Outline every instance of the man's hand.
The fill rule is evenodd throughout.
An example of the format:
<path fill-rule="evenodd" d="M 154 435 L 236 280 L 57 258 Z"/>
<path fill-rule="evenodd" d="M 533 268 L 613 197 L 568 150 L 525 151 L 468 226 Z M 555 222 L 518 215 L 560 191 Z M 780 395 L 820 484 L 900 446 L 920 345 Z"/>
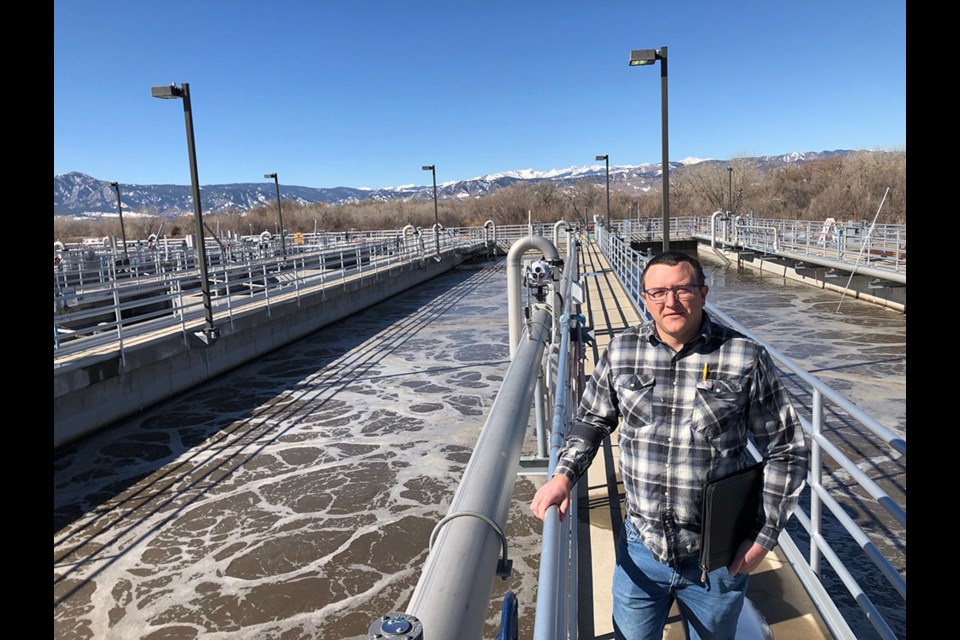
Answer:
<path fill-rule="evenodd" d="M 537 518 L 543 521 L 547 510 L 550 506 L 557 505 L 559 509 L 559 515 L 561 523 L 569 509 L 571 499 L 571 480 L 562 473 L 554 476 L 537 491 L 531 503 L 531 510 Z"/>
<path fill-rule="evenodd" d="M 749 540 L 742 543 L 736 555 L 728 568 L 728 572 L 731 577 L 741 573 L 748 574 L 757 569 L 768 552 L 765 548 Z"/>

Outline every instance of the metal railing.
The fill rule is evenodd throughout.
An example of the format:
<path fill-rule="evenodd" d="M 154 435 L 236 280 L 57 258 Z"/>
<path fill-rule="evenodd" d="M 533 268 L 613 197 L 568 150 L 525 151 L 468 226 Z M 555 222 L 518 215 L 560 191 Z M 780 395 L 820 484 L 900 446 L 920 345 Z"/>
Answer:
<path fill-rule="evenodd" d="M 185 337 L 204 323 L 204 312 L 197 256 L 190 237 L 123 244 L 108 237 L 66 245 L 55 243 L 53 338 L 55 367 L 84 356 L 118 352 L 122 360 L 127 347 L 154 336 L 179 332 Z M 288 234 L 283 256 L 281 237 L 267 233 L 240 237 L 206 237 L 206 250 L 212 310 L 218 324 L 231 323 L 242 314 L 310 293 L 324 290 L 347 279 L 375 280 L 391 273 L 415 268 L 451 252 L 498 246 L 502 252 L 518 239 L 527 235 L 548 236 L 554 228 L 543 223 L 528 225 L 501 225 L 491 231 L 485 227 L 440 229 L 440 233 L 407 225 L 404 229 L 357 232 Z M 439 256 L 434 241 L 439 236 Z"/>
<path fill-rule="evenodd" d="M 128 247 L 126 252 L 106 242 L 99 246 L 88 243 L 59 251 L 53 273 L 54 305 L 53 321 L 54 365 L 69 358 L 109 349 L 119 350 L 122 359 L 126 346 L 157 332 L 186 333 L 202 324 L 204 313 L 196 254 L 188 241 L 162 239 L 149 246 Z M 285 300 L 296 299 L 310 290 L 320 292 L 346 279 L 378 279 L 388 273 L 410 269 L 437 255 L 432 242 L 424 243 L 420 230 L 408 235 L 395 231 L 358 234 L 312 235 L 287 244 L 285 257 L 281 255 L 279 238 L 248 237 L 207 242 L 209 291 L 218 323 L 231 323 L 244 313 Z M 441 232 L 440 255 L 484 245 L 480 229 Z"/>
<path fill-rule="evenodd" d="M 810 467 L 807 478 L 809 490 L 809 512 L 800 507 L 795 512 L 795 519 L 806 533 L 809 548 L 806 557 L 786 530 L 781 532 L 779 544 L 835 638 L 852 639 L 856 637 L 834 601 L 842 594 L 828 591 L 823 582 L 823 558 L 827 562 L 881 639 L 893 640 L 898 637 L 855 575 L 865 575 L 871 583 L 885 582 L 906 602 L 905 555 L 906 518 L 905 487 L 899 497 L 893 495 L 860 468 L 866 463 L 871 468 L 888 467 L 905 472 L 907 441 L 778 351 L 752 335 L 747 329 L 707 302 L 708 311 L 731 326 L 761 343 L 807 399 L 799 399 L 798 414 L 810 441 Z M 639 277 L 647 258 L 614 234 L 601 233 L 599 238 L 601 250 L 636 308 L 645 314 L 639 295 Z M 885 523 L 868 529 L 859 525 L 846 511 L 852 503 L 867 514 L 866 523 Z M 844 451 L 852 439 L 869 460 L 852 460 Z M 838 476 L 855 481 L 852 486 L 838 480 Z M 858 548 L 863 555 L 851 555 L 850 547 Z M 759 452 L 751 447 L 752 454 L 759 460 Z M 830 460 L 828 472 L 824 464 L 826 457 Z M 828 513 L 831 530 L 827 533 Z"/>
<path fill-rule="evenodd" d="M 858 266 L 904 276 L 895 280 L 900 281 L 906 280 L 906 225 L 900 224 L 869 225 L 866 220 L 841 222 L 831 218 L 823 222 L 757 218 L 718 211 L 709 216 L 670 218 L 671 239 L 715 240 L 726 246 L 768 254 L 800 258 L 805 257 Z M 652 241 L 662 238 L 662 220 L 655 218 L 640 218 L 629 220 L 613 220 L 610 229 L 615 233 L 631 240 Z"/>

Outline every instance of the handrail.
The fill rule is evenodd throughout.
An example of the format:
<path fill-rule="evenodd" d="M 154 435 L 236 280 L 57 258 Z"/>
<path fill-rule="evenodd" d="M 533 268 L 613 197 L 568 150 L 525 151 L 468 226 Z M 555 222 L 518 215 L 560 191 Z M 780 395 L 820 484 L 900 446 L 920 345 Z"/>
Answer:
<path fill-rule="evenodd" d="M 825 222 L 756 218 L 752 214 L 746 217 L 723 211 L 717 211 L 707 216 L 679 217 L 671 218 L 671 237 L 686 237 L 710 242 L 713 248 L 717 242 L 761 253 L 791 258 L 835 268 L 853 269 L 862 274 L 898 283 L 906 283 L 906 224 L 872 225 L 868 234 L 867 220 L 842 222 L 829 218 Z M 656 218 L 612 220 L 610 229 L 613 233 L 632 239 L 651 241 L 661 238 L 662 221 Z M 723 231 L 718 235 L 714 229 L 717 218 L 723 222 Z"/>
<path fill-rule="evenodd" d="M 54 368 L 70 367 L 73 360 L 89 357 L 125 357 L 125 349 L 143 341 L 151 332 L 182 333 L 184 340 L 204 322 L 196 251 L 183 240 L 160 238 L 148 243 L 128 243 L 126 255 L 104 239 L 55 247 L 58 259 L 54 267 Z M 221 243 L 208 238 L 206 255 L 215 321 L 233 323 L 238 316 L 314 291 L 322 293 L 333 284 L 386 271 L 423 268 L 426 254 L 422 229 L 407 225 L 401 230 L 360 232 L 296 234 L 284 261 L 277 238 L 262 244 L 259 235 L 229 237 Z M 529 233 L 528 225 L 495 226 L 489 220 L 482 228 L 448 229 L 439 236 L 441 254 L 484 249 L 489 253 L 496 243 L 511 243 Z M 493 245 L 487 233 L 493 228 Z"/>
<path fill-rule="evenodd" d="M 576 509 L 570 509 L 565 523 L 560 522 L 557 506 L 547 508 L 543 523 L 542 545 L 534 630 L 534 640 L 555 640 L 562 637 L 574 637 L 577 623 L 577 594 L 576 581 L 569 590 L 565 579 L 568 574 L 575 580 L 577 563 L 577 522 Z M 579 321 L 571 294 L 572 283 L 580 273 L 574 249 L 575 239 L 569 234 L 568 239 L 567 260 L 560 286 L 563 308 L 559 323 L 560 340 L 554 397 L 547 478 L 551 476 L 558 462 L 558 453 L 569 430 L 577 400 L 573 395 L 571 381 L 576 375 L 580 363 L 573 361 L 571 347 L 571 329 L 578 327 Z"/>
<path fill-rule="evenodd" d="M 185 333 L 203 320 L 199 274 L 193 250 L 184 245 L 170 249 L 130 250 L 128 258 L 112 250 L 98 254 L 94 250 L 67 252 L 54 269 L 54 362 L 113 345 L 122 359 L 127 340 L 164 327 L 178 327 Z M 342 241 L 290 246 L 285 260 L 279 251 L 265 256 L 251 244 L 225 244 L 231 255 L 224 254 L 216 244 L 207 253 L 209 265 L 208 275 L 217 322 L 232 322 L 235 317 L 264 304 L 268 307 L 289 295 L 297 298 L 310 287 L 321 290 L 336 282 L 378 271 L 416 268 L 423 252 L 407 252 L 402 236 L 394 232 L 358 243 Z M 459 236 L 444 234 L 441 248 L 442 254 L 483 247 L 481 239 L 463 242 Z"/>
<path fill-rule="evenodd" d="M 897 637 L 847 567 L 857 564 L 857 559 L 841 559 L 823 533 L 823 505 L 833 515 L 883 577 L 906 601 L 906 579 L 860 526 L 850 518 L 834 495 L 842 486 L 833 491 L 823 481 L 822 456 L 826 454 L 865 491 L 872 497 L 880 509 L 905 528 L 906 522 L 906 509 L 869 477 L 826 436 L 823 429 L 826 420 L 825 401 L 830 402 L 835 409 L 862 425 L 882 444 L 891 449 L 887 454 L 890 460 L 897 461 L 906 454 L 906 440 L 885 426 L 797 364 L 755 336 L 747 329 L 708 302 L 706 310 L 737 330 L 764 344 L 771 356 L 810 391 L 811 420 L 800 415 L 800 420 L 811 441 L 811 459 L 807 479 L 810 490 L 810 515 L 798 507 L 795 512 L 796 520 L 808 533 L 810 541 L 809 558 L 804 558 L 786 530 L 780 533 L 780 545 L 835 638 L 855 638 L 854 634 L 840 612 L 834 598 L 820 581 L 822 577 L 820 558 L 825 557 L 880 636 L 891 640 Z M 638 289 L 637 280 L 646 258 L 614 234 L 600 234 L 600 245 L 609 263 L 637 309 L 643 309 L 642 299 L 632 293 Z"/>

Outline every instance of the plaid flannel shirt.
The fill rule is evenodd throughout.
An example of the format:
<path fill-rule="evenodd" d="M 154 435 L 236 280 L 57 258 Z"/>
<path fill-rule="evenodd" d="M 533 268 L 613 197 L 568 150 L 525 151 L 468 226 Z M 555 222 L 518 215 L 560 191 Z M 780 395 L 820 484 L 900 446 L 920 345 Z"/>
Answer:
<path fill-rule="evenodd" d="M 660 340 L 652 323 L 628 328 L 614 338 L 598 362 L 582 396 L 578 413 L 559 455 L 554 474 L 565 474 L 574 482 L 587 471 L 604 438 L 619 426 L 620 472 L 625 487 L 627 512 L 648 548 L 662 562 L 673 565 L 679 558 L 700 552 L 701 510 L 704 483 L 755 463 L 746 448 L 749 434 L 766 460 L 762 501 L 765 520 L 754 541 L 770 551 L 798 501 L 807 470 L 807 451 L 802 428 L 770 357 L 762 346 L 730 328 L 711 320 L 705 311 L 699 335 L 676 353 Z"/>

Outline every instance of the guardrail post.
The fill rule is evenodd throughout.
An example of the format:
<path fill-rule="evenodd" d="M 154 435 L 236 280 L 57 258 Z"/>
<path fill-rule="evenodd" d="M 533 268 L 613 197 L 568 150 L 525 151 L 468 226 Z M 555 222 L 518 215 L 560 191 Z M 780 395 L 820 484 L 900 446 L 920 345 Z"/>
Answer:
<path fill-rule="evenodd" d="M 811 432 L 812 432 L 809 463 L 811 483 L 812 487 L 822 487 L 822 451 L 818 440 L 822 431 L 823 415 L 823 396 L 819 390 L 814 389 L 812 396 Z M 822 578 L 821 571 L 821 555 L 817 541 L 821 538 L 822 528 L 822 502 L 816 491 L 811 490 L 810 518 L 811 522 L 810 541 L 810 566 L 817 578 Z"/>
<path fill-rule="evenodd" d="M 122 316 L 121 305 L 119 294 L 119 289 L 115 278 L 112 282 L 112 290 L 114 303 L 116 327 L 117 331 L 117 337 L 119 346 L 121 362 L 125 365 L 125 356 L 123 338 Z"/>

